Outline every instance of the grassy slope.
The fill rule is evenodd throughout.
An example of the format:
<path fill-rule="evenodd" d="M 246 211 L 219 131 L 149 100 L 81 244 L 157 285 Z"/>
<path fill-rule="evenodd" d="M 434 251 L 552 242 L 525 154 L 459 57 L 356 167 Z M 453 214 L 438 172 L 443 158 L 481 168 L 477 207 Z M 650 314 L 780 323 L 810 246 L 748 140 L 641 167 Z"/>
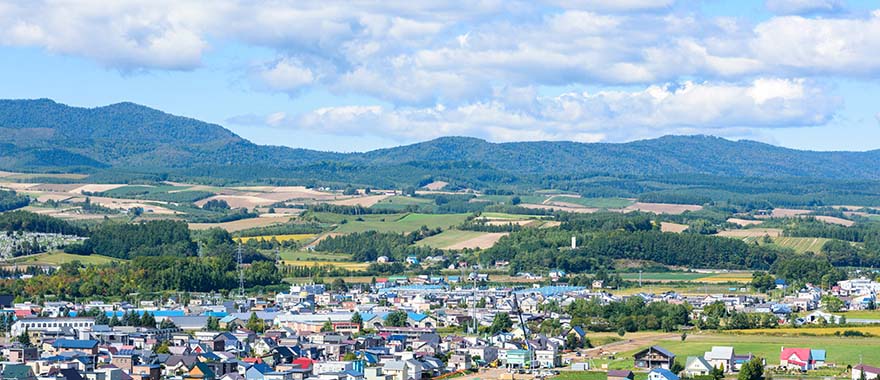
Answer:
<path fill-rule="evenodd" d="M 773 244 L 783 247 L 792 249 L 798 253 L 812 252 L 816 253 L 821 251 L 822 246 L 831 239 L 823 238 L 801 237 L 772 237 Z M 756 241 L 760 244 L 764 244 L 762 237 L 748 237 L 744 239 L 748 244 Z"/>
<path fill-rule="evenodd" d="M 484 235 L 485 232 L 454 230 L 449 230 L 419 241 L 415 244 L 421 246 L 427 246 L 440 249 L 448 247 L 464 241 Z"/>
<path fill-rule="evenodd" d="M 89 255 L 85 256 L 81 255 L 75 255 L 62 252 L 50 252 L 52 253 L 47 253 L 17 258 L 11 261 L 20 265 L 59 265 L 74 261 L 79 261 L 84 264 L 92 264 L 97 265 L 104 264 L 116 261 L 117 262 L 125 261 L 125 260 L 99 255 Z"/>
<path fill-rule="evenodd" d="M 388 215 L 369 215 L 360 217 L 365 221 L 356 221 L 356 217 L 349 216 L 345 219 L 349 221 L 345 224 L 340 224 L 335 230 L 335 232 L 345 233 L 362 232 L 372 230 L 383 232 L 410 232 L 418 230 L 423 225 L 429 228 L 447 228 L 461 223 L 466 219 L 469 214 L 417 214 L 413 213 L 400 217 L 396 214 Z"/>
<path fill-rule="evenodd" d="M 586 198 L 576 197 L 556 196 L 551 200 L 554 201 L 577 204 L 585 207 L 596 208 L 623 208 L 632 205 L 634 201 L 622 198 Z"/>

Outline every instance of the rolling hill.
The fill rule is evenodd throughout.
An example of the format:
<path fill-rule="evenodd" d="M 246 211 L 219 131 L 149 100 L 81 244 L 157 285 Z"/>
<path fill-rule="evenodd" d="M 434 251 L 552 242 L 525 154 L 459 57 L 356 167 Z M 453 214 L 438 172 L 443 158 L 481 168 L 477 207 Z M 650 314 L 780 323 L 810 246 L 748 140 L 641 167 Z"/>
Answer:
<path fill-rule="evenodd" d="M 253 144 L 221 126 L 170 114 L 132 103 L 122 103 L 96 108 L 71 107 L 45 99 L 34 100 L 0 100 L 0 132 L 4 137 L 0 147 L 0 169 L 15 171 L 73 171 L 99 173 L 161 173 L 190 178 L 223 178 L 243 181 L 268 178 L 301 181 L 319 180 L 370 184 L 378 186 L 412 184 L 439 176 L 469 186 L 485 186 L 554 180 L 559 181 L 584 175 L 636 176 L 640 177 L 690 175 L 738 178 L 745 177 L 782 178 L 791 177 L 833 180 L 880 180 L 880 151 L 858 152 L 819 152 L 794 150 L 751 141 L 731 141 L 711 136 L 672 136 L 626 143 L 529 142 L 495 143 L 468 137 L 446 137 L 415 144 L 361 153 L 347 154 Z"/>

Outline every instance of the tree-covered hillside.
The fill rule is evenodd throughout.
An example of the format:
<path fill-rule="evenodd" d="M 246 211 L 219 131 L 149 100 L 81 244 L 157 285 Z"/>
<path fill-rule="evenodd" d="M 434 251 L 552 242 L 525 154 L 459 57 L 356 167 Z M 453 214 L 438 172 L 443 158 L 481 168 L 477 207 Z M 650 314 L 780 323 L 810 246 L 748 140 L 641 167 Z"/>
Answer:
<path fill-rule="evenodd" d="M 496 144 L 473 138 L 447 137 L 416 144 L 362 153 L 343 154 L 254 144 L 217 125 L 172 115 L 131 103 L 123 103 L 91 109 L 71 107 L 48 100 L 1 100 L 0 105 L 0 131 L 6 137 L 0 148 L 0 169 L 35 171 L 83 171 L 93 173 L 93 179 L 116 179 L 149 175 L 204 181 L 260 181 L 274 183 L 346 183 L 384 187 L 417 186 L 439 178 L 458 186 L 486 189 L 511 187 L 550 188 L 566 187 L 579 193 L 585 182 L 592 191 L 630 195 L 661 190 L 669 186 L 652 186 L 657 177 L 668 178 L 676 176 L 685 182 L 694 177 L 717 182 L 717 178 L 813 178 L 826 180 L 880 180 L 880 151 L 862 152 L 817 152 L 793 150 L 750 141 L 736 142 L 708 136 L 672 136 L 628 143 L 521 142 Z"/>

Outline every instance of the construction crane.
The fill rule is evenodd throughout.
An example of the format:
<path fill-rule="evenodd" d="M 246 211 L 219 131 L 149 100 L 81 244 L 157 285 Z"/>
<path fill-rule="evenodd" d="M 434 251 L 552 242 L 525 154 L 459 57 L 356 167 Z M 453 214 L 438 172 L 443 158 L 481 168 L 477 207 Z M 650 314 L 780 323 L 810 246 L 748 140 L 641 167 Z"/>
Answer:
<path fill-rule="evenodd" d="M 519 306 L 517 294 L 513 293 L 513 297 L 512 308 L 517 314 L 520 325 L 520 327 L 522 330 L 528 355 L 528 362 L 529 368 L 526 370 L 530 373 L 533 365 L 534 357 L 534 353 L 532 349 L 530 341 L 530 337 L 527 326 L 525 322 L 521 308 Z"/>

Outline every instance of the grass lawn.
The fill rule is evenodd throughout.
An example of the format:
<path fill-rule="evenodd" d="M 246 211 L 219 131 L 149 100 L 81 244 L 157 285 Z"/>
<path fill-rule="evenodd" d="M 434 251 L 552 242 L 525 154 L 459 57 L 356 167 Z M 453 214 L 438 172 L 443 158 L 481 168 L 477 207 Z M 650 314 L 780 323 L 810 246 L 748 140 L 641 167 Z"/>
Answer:
<path fill-rule="evenodd" d="M 400 214 L 382 215 L 370 215 L 360 216 L 364 221 L 357 221 L 357 216 L 346 216 L 347 223 L 339 225 L 333 232 L 347 233 L 360 232 L 372 230 L 383 232 L 395 232 L 399 233 L 416 231 L 423 226 L 433 229 L 439 227 L 443 229 L 460 224 L 471 214 L 427 214 L 409 213 L 400 218 Z"/>
<path fill-rule="evenodd" d="M 577 204 L 585 207 L 596 208 L 609 208 L 613 209 L 624 208 L 633 204 L 635 202 L 624 198 L 584 198 L 578 197 L 556 196 L 551 200 L 554 201 Z"/>
<path fill-rule="evenodd" d="M 456 230 L 448 230 L 441 233 L 416 242 L 415 245 L 422 246 L 427 246 L 442 249 L 467 240 L 487 234 L 484 232 Z"/>
<path fill-rule="evenodd" d="M 125 260 L 113 258 L 107 256 L 97 255 L 77 255 L 60 252 L 46 253 L 13 259 L 9 262 L 21 265 L 59 265 L 74 261 L 79 261 L 84 264 L 89 265 L 100 265 L 116 261 L 117 263 Z"/>

